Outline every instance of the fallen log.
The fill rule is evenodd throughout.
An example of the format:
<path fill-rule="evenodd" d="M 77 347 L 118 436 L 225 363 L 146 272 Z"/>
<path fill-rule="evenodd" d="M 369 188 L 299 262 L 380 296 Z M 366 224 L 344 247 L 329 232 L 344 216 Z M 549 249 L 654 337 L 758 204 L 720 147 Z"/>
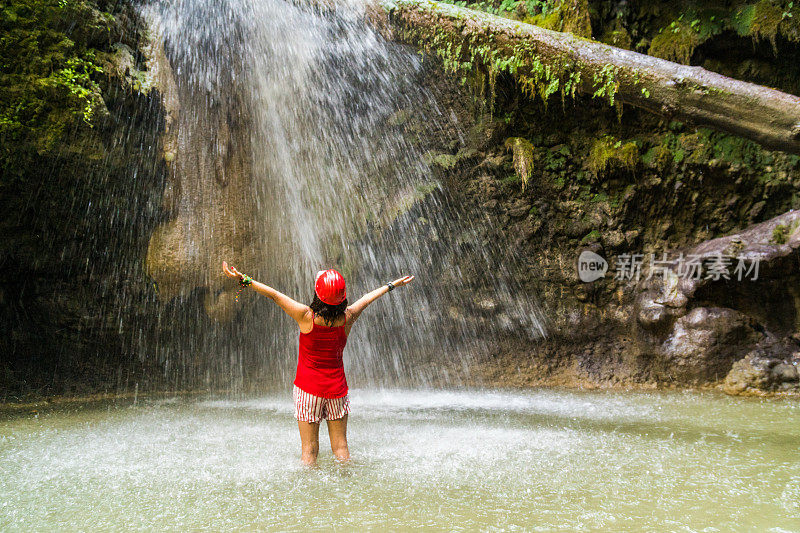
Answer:
<path fill-rule="evenodd" d="M 429 0 L 373 0 L 375 9 L 370 9 L 370 19 L 390 38 L 418 47 L 441 58 L 447 69 L 465 78 L 485 80 L 491 89 L 497 75 L 503 72 L 513 75 L 525 91 L 541 96 L 545 102 L 553 95 L 572 96 L 579 93 L 605 99 L 612 105 L 622 102 L 657 114 L 750 139 L 768 148 L 800 155 L 800 98 L 766 87 L 734 79 L 694 66 L 687 66 L 564 33 L 557 32 L 482 12 Z"/>

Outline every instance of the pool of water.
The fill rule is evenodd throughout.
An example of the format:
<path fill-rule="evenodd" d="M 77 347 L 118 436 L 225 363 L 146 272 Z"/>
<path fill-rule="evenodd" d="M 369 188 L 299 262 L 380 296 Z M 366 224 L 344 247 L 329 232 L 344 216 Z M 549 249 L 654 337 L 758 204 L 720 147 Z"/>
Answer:
<path fill-rule="evenodd" d="M 288 391 L 246 400 L 219 399 L 139 401 L 136 405 L 105 404 L 4 418 L 0 423 L 0 530 L 304 530 L 423 529 L 441 530 L 624 531 L 800 531 L 800 403 L 789 401 L 741 399 L 706 393 L 674 393 L 352 390 L 349 438 L 353 460 L 348 466 L 334 463 L 323 427 L 319 468 L 309 469 L 299 464 L 299 441 Z"/>

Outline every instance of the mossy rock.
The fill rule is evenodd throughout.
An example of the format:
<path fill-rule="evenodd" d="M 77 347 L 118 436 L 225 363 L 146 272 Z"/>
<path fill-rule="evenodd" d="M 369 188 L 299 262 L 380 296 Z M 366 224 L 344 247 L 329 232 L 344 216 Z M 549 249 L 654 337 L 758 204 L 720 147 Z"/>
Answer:
<path fill-rule="evenodd" d="M 450 171 L 456 168 L 461 163 L 465 161 L 477 158 L 479 155 L 475 149 L 469 148 L 463 148 L 455 154 L 430 152 L 424 155 L 425 162 L 429 165 L 440 168 L 445 171 Z"/>
<path fill-rule="evenodd" d="M 671 61 L 678 62 L 684 64 L 689 64 L 694 51 L 702 42 L 700 33 L 695 27 L 681 19 L 674 21 L 666 27 L 661 29 L 657 35 L 652 39 L 648 53 L 650 55 Z"/>
<path fill-rule="evenodd" d="M 539 14 L 525 18 L 524 22 L 555 31 L 572 33 L 577 36 L 588 38 L 592 37 L 591 21 L 590 21 L 588 0 L 562 0 L 558 5 Z"/>
<path fill-rule="evenodd" d="M 660 144 L 650 148 L 642 157 L 642 161 L 645 165 L 662 170 L 668 167 L 673 162 L 673 155 L 667 146 Z"/>
<path fill-rule="evenodd" d="M 591 147 L 587 164 L 588 168 L 598 176 L 610 171 L 617 170 L 631 171 L 635 170 L 641 160 L 638 146 L 633 141 L 625 142 L 615 139 L 613 136 L 607 135 L 595 141 Z"/>
<path fill-rule="evenodd" d="M 800 15 L 798 12 L 793 12 L 789 6 L 784 7 L 770 0 L 762 0 L 753 6 L 749 31 L 754 38 L 768 40 L 777 52 L 776 39 L 779 34 L 791 41 L 800 41 L 800 21 L 796 20 L 796 15 Z"/>
<path fill-rule="evenodd" d="M 620 48 L 631 50 L 633 50 L 633 45 L 631 36 L 624 26 L 620 25 L 613 29 L 610 28 L 601 36 L 600 41 L 606 44 Z"/>
<path fill-rule="evenodd" d="M 597 230 L 593 230 L 590 232 L 581 239 L 580 244 L 581 246 L 594 243 L 600 242 L 601 237 L 601 233 Z"/>

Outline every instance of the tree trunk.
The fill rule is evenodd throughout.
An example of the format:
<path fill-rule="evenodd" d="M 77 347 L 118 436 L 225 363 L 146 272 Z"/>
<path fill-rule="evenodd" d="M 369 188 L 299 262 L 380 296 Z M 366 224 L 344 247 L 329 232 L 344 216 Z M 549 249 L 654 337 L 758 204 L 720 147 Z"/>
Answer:
<path fill-rule="evenodd" d="M 593 41 L 477 11 L 429 0 L 374 0 L 380 8 L 371 10 L 370 19 L 392 38 L 421 48 L 442 58 L 447 69 L 465 77 L 473 77 L 481 72 L 488 77 L 491 87 L 498 72 L 508 72 L 514 76 L 526 91 L 540 95 L 545 101 L 554 93 L 571 96 L 577 92 L 604 98 L 611 104 L 621 102 L 672 118 L 715 129 L 750 139 L 768 148 L 800 154 L 800 98 L 776 90 L 726 77 L 698 67 L 686 66 Z"/>

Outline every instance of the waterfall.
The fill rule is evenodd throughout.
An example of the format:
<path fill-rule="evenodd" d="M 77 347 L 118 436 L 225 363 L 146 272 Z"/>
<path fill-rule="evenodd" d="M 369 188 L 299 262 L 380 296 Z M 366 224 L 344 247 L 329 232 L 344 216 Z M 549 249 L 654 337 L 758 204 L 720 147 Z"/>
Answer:
<path fill-rule="evenodd" d="M 528 274 L 488 237 L 484 219 L 462 209 L 457 195 L 434 176 L 419 145 L 419 135 L 446 135 L 458 126 L 417 81 L 424 66 L 418 53 L 387 41 L 364 23 L 361 4 L 309 5 L 278 0 L 176 0 L 145 5 L 142 9 L 152 28 L 159 85 L 169 116 L 164 144 L 171 179 L 163 205 L 169 219 L 154 233 L 148 253 L 148 268 L 159 288 L 161 325 L 174 327 L 155 351 L 165 363 L 195 368 L 197 360 L 208 359 L 205 372 L 220 374 L 237 386 L 249 376 L 265 382 L 290 383 L 296 359 L 297 327 L 270 302 L 249 293 L 236 302 L 233 285 L 220 274 L 222 259 L 300 301 L 310 302 L 315 271 L 337 267 L 347 278 L 349 300 L 404 274 L 416 274 L 415 283 L 374 303 L 353 329 L 344 361 L 352 385 L 430 384 L 443 378 L 441 360 L 451 369 L 466 371 L 472 358 L 487 351 L 500 336 L 511 333 L 535 340 L 545 334 L 540 309 L 520 283 Z M 427 132 L 413 131 L 397 118 L 405 109 L 424 114 Z"/>

